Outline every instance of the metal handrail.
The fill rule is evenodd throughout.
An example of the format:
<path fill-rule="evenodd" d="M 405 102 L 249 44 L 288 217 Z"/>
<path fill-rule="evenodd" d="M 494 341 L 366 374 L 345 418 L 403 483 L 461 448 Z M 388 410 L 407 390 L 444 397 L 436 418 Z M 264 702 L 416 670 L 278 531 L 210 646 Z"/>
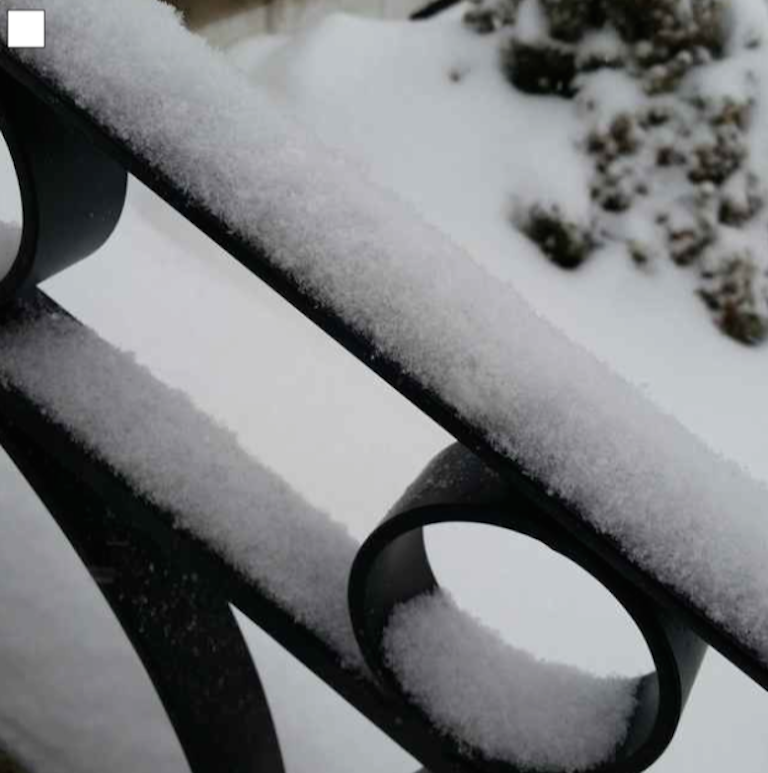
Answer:
<path fill-rule="evenodd" d="M 449 738 L 406 699 L 380 653 L 382 629 L 394 604 L 436 586 L 424 554 L 421 529 L 440 520 L 473 520 L 527 533 L 582 565 L 612 591 L 639 624 L 654 657 L 657 671 L 643 682 L 627 742 L 599 771 L 643 771 L 668 745 L 704 653 L 703 638 L 768 690 L 768 667 L 729 633 L 678 594 L 629 561 L 619 548 L 519 467 L 496 451 L 481 428 L 470 423 L 357 334 L 332 308 L 319 306 L 293 278 L 277 269 L 263 250 L 245 242 L 77 105 L 6 51 L 0 50 L 0 98 L 6 109 L 0 127 L 7 139 L 21 185 L 24 220 L 18 260 L 0 286 L 0 324 L 36 315 L 66 313 L 33 287 L 41 280 L 89 254 L 105 240 L 116 225 L 124 201 L 126 172 L 132 173 L 459 440 L 462 445 L 435 460 L 435 466 L 459 460 L 473 472 L 446 497 L 432 490 L 423 477 L 396 511 L 362 546 L 350 582 L 350 611 L 371 675 L 346 670 L 333 650 L 200 539 L 173 528 L 171 515 L 142 499 L 114 470 L 79 444 L 26 395 L 7 385 L 0 387 L 0 441 L 70 538 L 116 613 L 146 665 L 194 771 L 282 771 L 279 748 L 258 677 L 225 604 L 230 601 L 432 771 L 516 770 L 472 753 Z M 180 648 L 196 652 L 178 660 L 179 670 L 165 672 L 171 642 L 138 615 L 133 599 L 142 592 L 168 612 L 170 620 L 187 623 L 193 614 L 202 624 Z M 203 643 L 214 639 L 221 642 L 237 678 L 215 689 L 201 673 L 220 674 L 221 659 Z M 156 588 L 143 570 L 150 561 L 161 568 L 166 581 Z M 72 518 L 74 503 L 87 502 L 88 519 Z M 230 732 L 231 756 L 221 763 L 223 733 Z M 78 215 L 84 208 L 70 205 L 79 195 L 96 217 Z M 460 501 L 463 517 L 451 509 Z M 172 636 L 183 636 L 172 622 Z M 89 186 L 81 185 L 85 168 Z M 209 733 L 199 721 L 204 715 Z"/>

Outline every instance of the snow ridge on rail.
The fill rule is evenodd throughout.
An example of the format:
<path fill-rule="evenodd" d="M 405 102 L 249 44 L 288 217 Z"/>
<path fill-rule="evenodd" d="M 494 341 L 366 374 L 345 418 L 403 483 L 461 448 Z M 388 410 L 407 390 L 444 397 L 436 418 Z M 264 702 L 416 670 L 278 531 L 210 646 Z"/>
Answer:
<path fill-rule="evenodd" d="M 571 504 L 600 531 L 616 539 L 631 559 L 684 596 L 768 663 L 768 519 L 763 515 L 768 491 L 733 464 L 720 457 L 600 363 L 538 317 L 512 289 L 489 276 L 441 233 L 425 224 L 395 196 L 371 184 L 352 166 L 320 145 L 202 41 L 185 30 L 169 7 L 151 0 L 0 0 L 0 9 L 44 7 L 47 12 L 47 48 L 20 53 L 26 63 L 52 80 L 136 153 L 160 169 L 243 238 L 266 249 L 277 269 L 293 277 L 320 302 L 334 308 L 355 330 L 490 437 L 498 451 L 515 460 Z"/>
<path fill-rule="evenodd" d="M 76 439 L 130 483 L 149 502 L 173 515 L 175 525 L 198 535 L 282 607 L 327 642 L 349 667 L 362 667 L 361 657 L 353 634 L 346 601 L 348 570 L 359 546 L 345 528 L 308 503 L 280 477 L 243 451 L 235 434 L 198 410 L 184 393 L 162 384 L 130 355 L 118 350 L 72 319 L 60 314 L 41 313 L 32 319 L 0 327 L 0 385 L 19 389 L 71 432 Z"/>
<path fill-rule="evenodd" d="M 200 537 L 278 604 L 328 643 L 347 667 L 364 674 L 363 660 L 354 638 L 347 603 L 348 574 L 359 545 L 342 526 L 306 501 L 278 476 L 244 451 L 234 434 L 197 409 L 183 392 L 164 385 L 128 354 L 116 349 L 67 315 L 29 311 L 24 320 L 0 326 L 0 387 L 19 389 L 148 500 L 173 516 L 175 525 Z M 429 704 L 438 726 L 493 758 L 573 769 L 587 767 L 606 758 L 624 738 L 635 702 L 636 680 L 596 676 L 571 667 L 542 662 L 510 646 L 476 620 L 452 608 L 441 616 L 422 615 L 444 650 L 436 665 L 463 674 L 464 683 L 476 686 L 471 700 L 465 689 L 458 722 L 449 702 L 441 714 L 441 700 Z M 419 685 L 425 678 L 428 691 L 435 672 L 423 667 L 424 644 L 402 627 L 399 635 L 389 634 L 392 652 L 404 651 L 404 668 L 414 671 L 414 697 L 420 698 Z M 530 732 L 541 717 L 552 717 L 545 730 Z M 558 731 L 558 743 L 553 746 L 549 730 Z"/>
<path fill-rule="evenodd" d="M 542 661 L 525 651 L 510 647 L 497 633 L 458 607 L 450 595 L 443 590 L 417 598 L 396 608 L 385 633 L 384 646 L 389 663 L 411 699 L 427 711 L 439 728 L 480 750 L 487 758 L 509 760 L 524 769 L 573 771 L 586 770 L 612 758 L 619 744 L 626 738 L 640 680 L 614 676 L 598 677 L 571 666 Z"/>

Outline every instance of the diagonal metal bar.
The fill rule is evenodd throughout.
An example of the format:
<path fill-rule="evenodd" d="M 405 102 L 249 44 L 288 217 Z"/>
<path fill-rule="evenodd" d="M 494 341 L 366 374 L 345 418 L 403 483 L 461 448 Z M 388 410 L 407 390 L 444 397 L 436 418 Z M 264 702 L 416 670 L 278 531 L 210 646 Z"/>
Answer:
<path fill-rule="evenodd" d="M 141 496 L 94 448 L 78 442 L 64 424 L 7 381 L 0 383 L 0 444 L 4 446 L 67 534 L 116 613 L 154 681 L 196 773 L 217 769 L 224 761 L 236 773 L 257 768 L 281 773 L 279 749 L 260 684 L 226 605 L 230 599 L 268 633 L 405 748 L 436 771 L 515 772 L 516 766 L 469 755 L 464 747 L 437 730 L 428 716 L 415 710 L 387 676 L 381 644 L 384 626 L 393 606 L 434 583 L 422 545 L 420 527 L 438 520 L 473 520 L 541 535 L 564 555 L 573 555 L 616 595 L 624 599 L 654 651 L 658 672 L 641 685 L 641 710 L 633 722 L 639 748 L 596 767 L 595 771 L 636 773 L 656 759 L 670 739 L 703 651 L 700 645 L 684 649 L 695 637 L 677 620 L 604 566 L 555 524 L 540 517 L 525 498 L 511 490 L 465 449 L 457 447 L 448 454 L 448 473 L 433 475 L 434 464 L 442 465 L 443 454 L 409 491 L 409 497 L 361 548 L 350 578 L 350 612 L 369 664 L 381 679 L 343 667 L 338 654 L 276 603 L 273 596 L 248 579 L 213 548 L 190 533 L 175 527 L 175 517 Z M 67 313 L 37 290 L 0 311 L 0 325 L 21 326 L 42 316 L 61 317 Z M 382 553 L 396 557 L 372 585 L 368 576 Z M 492 512 L 486 514 L 488 481 L 493 483 Z M 452 487 L 431 488 L 434 481 L 452 480 Z M 451 473 L 457 453 L 462 469 Z"/>
<path fill-rule="evenodd" d="M 426 719 L 403 720 L 402 702 L 397 695 L 381 687 L 372 675 L 344 667 L 340 658 L 316 633 L 301 623 L 209 545 L 187 531 L 176 528 L 172 514 L 158 508 L 131 488 L 121 475 L 73 437 L 70 432 L 24 394 L 8 385 L 0 383 L 0 440 L 57 519 L 77 530 L 68 534 L 79 551 L 92 535 L 90 526 L 80 527 L 78 500 L 93 502 L 107 523 L 98 529 L 128 530 L 151 557 L 150 563 L 167 564 L 182 589 L 198 587 L 188 578 L 199 577 L 201 591 L 220 604 L 229 601 L 415 758 L 433 771 L 451 773 L 476 770 L 471 759 L 448 753 L 443 735 Z M 119 599 L 108 598 L 153 678 L 159 673 L 158 693 L 167 690 L 173 705 L 182 707 L 201 691 L 205 705 L 207 684 L 187 678 L 201 670 L 193 655 L 174 676 L 163 673 L 164 664 L 180 657 L 181 643 L 172 629 L 188 626 L 194 616 L 190 608 L 168 619 L 170 639 L 133 640 L 147 621 L 125 596 L 142 594 L 143 583 L 149 579 L 138 576 Z M 103 592 L 110 592 L 111 584 L 129 567 L 119 556 L 119 546 L 96 545 L 94 554 L 80 552 Z M 33 291 L 0 312 L 0 325 L 46 313 L 63 316 L 68 313 L 39 291 Z M 252 694 L 251 716 L 237 723 L 237 737 L 263 728 L 264 712 Z M 48 489 L 48 475 L 56 476 L 54 485 L 73 486 L 77 493 L 65 495 L 74 507 L 68 512 Z M 194 757 L 200 761 L 199 772 L 217 770 L 248 771 L 248 767 L 228 768 L 202 750 Z M 273 761 L 277 756 L 266 732 L 266 740 L 255 746 L 245 743 L 252 753 Z M 166 707 L 177 729 L 189 720 L 194 728 L 200 714 L 184 715 Z M 192 648 L 201 647 L 204 653 L 216 645 L 218 634 L 210 628 L 210 643 L 189 640 Z M 235 704 L 247 698 L 235 690 L 231 695 L 211 693 L 212 697 Z M 160 583 L 153 606 L 174 602 L 173 593 L 167 601 L 162 598 L 164 583 Z M 195 731 L 188 731 L 192 747 L 210 742 L 197 739 Z M 259 692 L 253 678 L 243 689 Z M 226 660 L 226 649 L 215 656 Z M 236 709 L 224 709 L 223 718 Z M 155 654 L 140 651 L 148 646 Z"/>
<path fill-rule="evenodd" d="M 279 270 L 269 258 L 265 250 L 243 240 L 201 205 L 191 199 L 178 183 L 157 171 L 146 159 L 131 151 L 125 142 L 100 125 L 71 99 L 13 57 L 9 51 L 0 48 L 0 69 L 28 90 L 60 119 L 83 132 L 86 137 L 149 187 L 228 252 L 247 269 L 267 283 L 295 307 L 480 458 L 532 503 L 538 511 L 552 519 L 654 601 L 672 610 L 705 641 L 717 649 L 763 688 L 768 690 L 768 665 L 757 653 L 746 646 L 718 621 L 707 615 L 681 594 L 628 559 L 617 542 L 594 528 L 587 520 L 518 465 L 495 448 L 485 429 L 462 415 L 439 395 L 429 390 L 395 360 L 379 352 L 332 308 L 322 306 L 290 275 Z"/>
<path fill-rule="evenodd" d="M 62 468 L 48 452 L 30 442 L 19 422 L 0 412 L 0 442 L 41 499 L 76 550 L 114 612 L 143 663 L 164 706 L 194 773 L 224 770 L 234 773 L 283 773 L 283 763 L 267 700 L 245 643 L 226 600 L 202 573 L 178 565 L 167 549 L 120 518 L 80 480 Z"/>
<path fill-rule="evenodd" d="M 258 678 L 226 604 L 230 600 L 400 744 L 434 770 L 515 770 L 506 764 L 486 765 L 443 737 L 425 716 L 411 710 L 378 663 L 376 633 L 368 642 L 368 661 L 381 679 L 344 669 L 333 651 L 201 540 L 175 529 L 171 516 L 146 502 L 108 465 L 78 445 L 67 431 L 22 393 L 0 385 L 0 439 L 75 545 L 139 651 L 163 699 L 194 770 L 282 770 L 279 747 Z M 14 111 L 9 131 L 22 185 L 26 233 L 35 232 L 21 261 L 32 285 L 50 273 L 44 263 L 58 269 L 56 244 L 76 234 L 54 195 L 39 196 L 46 184 L 61 185 L 61 175 L 51 176 L 50 165 L 38 163 L 36 152 L 43 146 L 58 155 L 65 171 L 74 148 L 99 168 L 93 176 L 110 181 L 107 197 L 113 204 L 93 242 L 82 245 L 65 262 L 78 259 L 107 237 L 116 221 L 124 193 L 125 169 L 134 173 L 241 262 L 479 456 L 501 476 L 513 497 L 493 518 L 503 528 L 515 528 L 515 508 L 533 512 L 546 530 L 612 579 L 604 584 L 629 588 L 621 591 L 674 623 L 675 634 L 670 640 L 690 641 L 686 624 L 723 652 L 764 687 L 768 688 L 768 667 L 711 619 L 626 559 L 619 548 L 494 449 L 483 432 L 403 370 L 397 361 L 384 358 L 331 308 L 320 307 L 291 277 L 277 269 L 264 251 L 239 239 L 221 222 L 189 198 L 173 180 L 163 176 L 63 95 L 0 49 L 0 83 Z M 0 312 L 0 321 L 31 312 L 65 313 L 39 292 L 30 292 L 23 301 Z M 352 577 L 353 615 L 365 605 L 382 621 L 391 609 L 388 583 L 375 604 L 363 598 Z M 57 132 L 41 139 L 40 126 L 62 127 L 71 147 L 56 141 Z M 368 543 L 389 550 L 386 524 Z M 425 572 L 416 561 L 404 567 L 399 579 Z M 227 664 L 212 684 L 206 675 L 213 662 Z M 403 513 L 417 542 L 422 522 Z M 699 650 L 691 646 L 689 655 L 691 679 L 698 665 Z M 438 1 L 428 9 L 430 15 L 453 3 Z M 74 191 L 74 176 L 63 188 Z M 156 626 L 158 610 L 166 626 Z"/>
<path fill-rule="evenodd" d="M 439 582 L 432 569 L 425 545 L 424 528 L 441 523 L 473 523 L 509 530 L 541 542 L 562 557 L 581 567 L 609 591 L 633 620 L 654 661 L 655 670 L 639 678 L 635 690 L 635 706 L 625 738 L 609 760 L 593 768 L 597 771 L 630 773 L 645 770 L 664 753 L 672 739 L 706 651 L 706 645 L 671 612 L 658 606 L 551 520 L 543 518 L 520 493 L 506 486 L 504 480 L 484 466 L 476 456 L 456 443 L 436 456 L 363 544 L 356 557 L 350 576 L 350 610 L 360 644 L 381 680 L 396 690 L 404 690 L 386 657 L 383 645 L 385 629 L 396 607 L 439 589 Z"/>

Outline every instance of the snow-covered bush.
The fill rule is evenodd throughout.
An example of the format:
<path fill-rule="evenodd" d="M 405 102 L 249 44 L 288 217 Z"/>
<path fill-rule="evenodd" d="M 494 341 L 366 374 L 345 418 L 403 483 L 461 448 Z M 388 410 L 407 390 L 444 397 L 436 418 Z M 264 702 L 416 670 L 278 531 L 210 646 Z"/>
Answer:
<path fill-rule="evenodd" d="M 575 139 L 589 159 L 593 172 L 590 192 L 591 212 L 587 222 L 575 223 L 550 208 L 545 229 L 541 227 L 545 205 L 536 203 L 525 214 L 516 213 L 512 220 L 554 262 L 572 269 L 600 248 L 619 243 L 637 264 L 647 267 L 661 256 L 698 271 L 697 290 L 722 332 L 743 343 L 755 344 L 768 338 L 768 215 L 765 204 L 768 175 L 757 152 L 766 129 L 758 119 L 766 84 L 766 65 L 760 61 L 768 26 L 765 0 L 533 0 L 476 0 L 465 16 L 466 25 L 481 33 L 493 33 L 499 45 L 501 69 L 516 88 L 535 97 L 570 99 L 581 120 L 583 134 Z"/>

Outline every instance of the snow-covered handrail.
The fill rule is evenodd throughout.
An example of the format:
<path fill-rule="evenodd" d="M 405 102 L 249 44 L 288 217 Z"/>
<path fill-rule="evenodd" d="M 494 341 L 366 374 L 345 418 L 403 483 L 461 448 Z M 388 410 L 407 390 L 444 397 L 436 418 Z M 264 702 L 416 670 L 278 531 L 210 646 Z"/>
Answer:
<path fill-rule="evenodd" d="M 153 679 L 194 771 L 250 771 L 257 762 L 269 773 L 280 773 L 281 757 L 261 687 L 225 604 L 230 601 L 433 771 L 531 768 L 553 770 L 639 771 L 653 763 L 669 744 L 706 648 L 697 637 L 554 523 L 542 519 L 469 451 L 458 445 L 438 456 L 361 549 L 341 528 L 241 449 L 234 435 L 197 410 L 184 394 L 163 385 L 130 357 L 103 341 L 36 290 L 0 312 L 0 442 L 61 525 L 115 611 Z M 599 678 L 575 669 L 540 663 L 532 656 L 507 646 L 444 599 L 428 564 L 420 531 L 424 525 L 445 521 L 472 520 L 529 534 L 585 568 L 610 589 L 636 622 L 653 656 L 656 670 L 640 679 Z M 469 700 L 463 691 L 458 704 L 434 689 L 434 673 L 418 664 L 429 642 L 402 617 L 411 608 L 436 636 L 459 645 L 449 656 L 427 660 L 478 682 L 507 683 L 501 712 Z"/>
<path fill-rule="evenodd" d="M 721 459 L 611 372 L 534 315 L 522 298 L 484 273 L 465 254 L 388 193 L 373 186 L 343 160 L 324 149 L 228 67 L 222 58 L 185 30 L 168 8 L 151 0 L 13 0 L 0 0 L 0 9 L 42 7 L 47 10 L 47 48 L 12 54 L 0 46 L 0 70 L 30 99 L 106 153 L 111 162 L 139 177 L 194 223 L 475 452 L 554 529 L 562 531 L 647 599 L 715 646 L 764 687 L 768 687 L 768 530 L 763 513 L 767 491 L 728 461 Z M 328 672 L 367 713 L 435 769 L 442 765 L 445 739 L 421 721 L 419 733 L 396 727 L 389 708 L 365 680 L 342 677 L 318 655 L 307 655 L 316 671 Z M 2 282 L 0 293 L 15 294 L 24 280 L 44 277 L 49 259 L 42 251 Z M 68 261 L 87 253 L 113 226 L 120 207 L 104 214 L 103 227 L 90 244 L 79 244 Z M 31 234 L 36 224 L 34 201 L 25 211 L 24 228 Z M 85 464 L 72 443 L 66 453 Z M 117 173 L 109 190 L 118 191 L 121 178 Z M 355 632 L 367 642 L 364 624 Z"/>

